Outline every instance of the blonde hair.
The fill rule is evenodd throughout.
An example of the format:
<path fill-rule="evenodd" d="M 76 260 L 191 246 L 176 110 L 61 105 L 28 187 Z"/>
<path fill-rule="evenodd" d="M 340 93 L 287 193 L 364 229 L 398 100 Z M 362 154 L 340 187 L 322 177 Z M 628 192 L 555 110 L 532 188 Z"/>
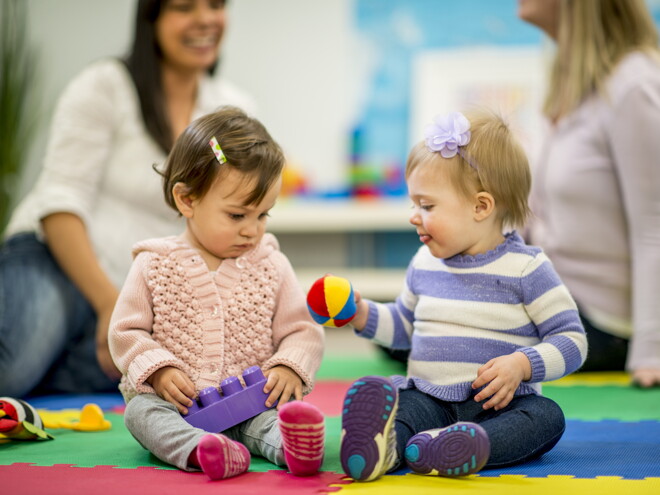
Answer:
<path fill-rule="evenodd" d="M 464 198 L 469 198 L 475 193 L 484 191 L 490 193 L 495 200 L 497 218 L 502 226 L 523 227 L 530 213 L 528 198 L 531 186 L 531 174 L 526 154 L 502 116 L 492 111 L 482 109 L 465 113 L 466 118 L 470 121 L 471 138 L 469 143 L 461 148 L 462 154 L 457 154 L 451 158 L 443 158 L 440 153 L 431 151 L 424 141 L 417 143 L 410 152 L 407 162 L 405 174 L 406 178 L 421 164 L 440 167 L 447 171 L 450 182 Z"/>
<path fill-rule="evenodd" d="M 245 177 L 245 182 L 253 188 L 246 198 L 246 205 L 259 203 L 281 174 L 285 161 L 282 150 L 259 121 L 246 115 L 242 110 L 229 106 L 225 106 L 192 122 L 177 139 L 167 159 L 163 173 L 156 170 L 163 177 L 163 190 L 166 203 L 172 208 L 178 211 L 173 194 L 173 188 L 176 183 L 184 183 L 190 196 L 200 198 L 204 196 L 214 182 L 230 169 L 239 170 Z M 213 136 L 217 139 L 226 158 L 226 163 L 219 163 L 209 143 Z"/>
<path fill-rule="evenodd" d="M 571 112 L 591 93 L 604 91 L 605 80 L 619 61 L 627 54 L 633 51 L 644 51 L 659 57 L 657 30 L 644 0 L 560 0 L 559 23 L 557 38 L 558 45 L 551 71 L 549 87 L 544 106 L 544 113 L 550 118 L 555 120 Z"/>

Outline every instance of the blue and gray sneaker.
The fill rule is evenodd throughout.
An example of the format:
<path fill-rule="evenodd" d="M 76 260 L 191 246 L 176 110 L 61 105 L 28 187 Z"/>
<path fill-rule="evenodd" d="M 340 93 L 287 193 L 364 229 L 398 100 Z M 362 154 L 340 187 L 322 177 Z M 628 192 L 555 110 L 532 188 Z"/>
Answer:
<path fill-rule="evenodd" d="M 340 457 L 344 473 L 358 481 L 372 481 L 383 475 L 397 463 L 395 431 L 393 427 L 398 403 L 397 391 L 389 379 L 377 376 L 366 376 L 354 382 L 346 394 L 343 406 Z"/>
<path fill-rule="evenodd" d="M 481 426 L 475 423 L 467 422 L 459 422 L 445 428 L 428 430 L 417 434 L 410 439 L 406 446 L 405 457 L 408 466 L 416 473 L 453 477 L 472 474 L 481 470 L 488 460 L 490 453 L 490 442 L 487 434 Z"/>

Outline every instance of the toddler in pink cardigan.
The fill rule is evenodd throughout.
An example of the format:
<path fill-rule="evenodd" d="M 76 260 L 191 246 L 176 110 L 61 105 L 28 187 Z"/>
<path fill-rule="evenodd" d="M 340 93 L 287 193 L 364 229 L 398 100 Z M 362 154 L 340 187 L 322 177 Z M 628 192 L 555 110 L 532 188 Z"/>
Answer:
<path fill-rule="evenodd" d="M 322 358 L 324 334 L 307 313 L 305 298 L 287 258 L 280 252 L 275 237 L 265 233 L 267 216 L 279 193 L 284 156 L 262 124 L 235 108 L 226 107 L 193 122 L 178 138 L 162 171 L 166 202 L 186 219 L 186 229 L 181 235 L 143 241 L 134 246 L 134 261 L 117 302 L 110 325 L 109 342 L 113 359 L 123 375 L 120 389 L 126 401 L 125 424 L 139 443 L 163 461 L 189 471 L 202 469 L 211 479 L 222 479 L 245 472 L 250 465 L 250 453 L 262 456 L 278 465 L 286 465 L 294 475 L 309 475 L 317 472 L 323 459 L 324 425 L 322 413 L 301 398 L 310 391 Z M 182 417 L 201 389 L 217 385 L 227 376 L 240 376 L 244 368 L 259 365 L 266 376 L 267 407 L 279 401 L 277 409 L 271 409 L 224 432 L 211 434 L 188 424 Z"/>

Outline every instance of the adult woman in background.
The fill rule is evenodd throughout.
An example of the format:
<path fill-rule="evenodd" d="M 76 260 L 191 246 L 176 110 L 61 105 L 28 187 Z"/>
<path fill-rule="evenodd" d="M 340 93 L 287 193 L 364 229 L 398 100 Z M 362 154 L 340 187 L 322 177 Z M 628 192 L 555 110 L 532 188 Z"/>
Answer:
<path fill-rule="evenodd" d="M 535 167 L 531 204 L 535 217 L 530 228 L 531 242 L 544 248 L 578 303 L 589 339 L 589 356 L 582 370 L 630 370 L 635 382 L 646 387 L 660 384 L 660 160 L 660 56 L 657 30 L 643 0 L 519 0 L 518 17 L 544 30 L 557 44 L 544 110 L 548 120 L 548 131 Z"/>
<path fill-rule="evenodd" d="M 226 22 L 225 0 L 139 0 L 137 7 L 134 43 L 125 60 L 109 59 L 92 64 L 72 81 L 61 96 L 53 118 L 49 142 L 44 155 L 44 167 L 36 185 L 16 209 L 8 227 L 4 244 L 0 248 L 0 394 L 20 397 L 32 392 L 87 392 L 115 390 L 119 374 L 109 354 L 107 342 L 108 323 L 117 295 L 131 262 L 131 247 L 138 239 L 177 233 L 181 228 L 180 220 L 163 206 L 161 178 L 151 167 L 163 162 L 176 137 L 192 120 L 226 103 L 253 110 L 252 100 L 228 83 L 213 77 Z"/>

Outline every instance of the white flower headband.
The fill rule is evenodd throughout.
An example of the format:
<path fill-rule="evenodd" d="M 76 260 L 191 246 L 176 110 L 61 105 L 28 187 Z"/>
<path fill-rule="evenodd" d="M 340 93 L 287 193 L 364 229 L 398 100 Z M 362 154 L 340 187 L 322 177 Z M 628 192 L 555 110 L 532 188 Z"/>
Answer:
<path fill-rule="evenodd" d="M 425 127 L 425 139 L 427 148 L 434 152 L 439 152 L 443 158 L 451 158 L 458 154 L 473 168 L 477 171 L 478 167 L 474 161 L 470 159 L 462 148 L 470 142 L 471 135 L 470 128 L 470 121 L 461 113 L 457 112 L 453 112 L 446 115 L 440 115 L 436 116 L 433 122 Z"/>

